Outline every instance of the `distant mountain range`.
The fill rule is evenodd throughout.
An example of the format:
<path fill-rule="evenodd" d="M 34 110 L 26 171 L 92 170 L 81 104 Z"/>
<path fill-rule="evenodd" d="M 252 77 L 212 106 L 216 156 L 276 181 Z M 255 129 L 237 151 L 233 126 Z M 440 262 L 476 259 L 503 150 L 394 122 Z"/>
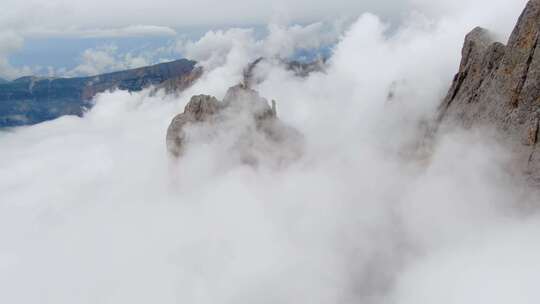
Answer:
<path fill-rule="evenodd" d="M 92 100 L 96 94 L 110 90 L 116 89 L 132 91 L 139 91 L 150 86 L 154 86 L 158 89 L 163 89 L 168 93 L 180 92 L 195 82 L 202 75 L 203 69 L 197 66 L 195 61 L 181 59 L 175 61 L 139 68 L 88 77 L 68 78 L 49 78 L 30 76 L 22 77 L 11 82 L 0 78 L 0 128 L 21 126 L 35 124 L 67 115 L 75 115 L 80 116 L 92 106 Z M 304 77 L 312 72 L 324 70 L 325 60 L 320 60 L 306 63 L 280 60 L 279 63 L 299 77 Z M 252 64 L 249 73 L 264 58 L 260 58 Z"/>
<path fill-rule="evenodd" d="M 195 66 L 197 62 L 185 59 L 150 66 L 89 77 L 69 78 L 43 78 L 31 76 L 23 77 L 10 82 L 0 79 L 0 127 L 10 127 L 33 124 L 57 118 L 64 115 L 82 115 L 85 109 L 91 107 L 91 100 L 97 94 L 108 90 L 117 89 L 132 91 L 139 91 L 152 85 L 161 86 L 168 91 L 185 88 L 200 76 L 201 70 Z"/>

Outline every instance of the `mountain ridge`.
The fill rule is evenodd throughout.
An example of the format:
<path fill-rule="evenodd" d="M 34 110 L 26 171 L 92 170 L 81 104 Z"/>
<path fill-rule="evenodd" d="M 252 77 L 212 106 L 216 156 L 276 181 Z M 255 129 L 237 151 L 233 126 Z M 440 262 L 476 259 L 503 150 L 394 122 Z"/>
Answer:
<path fill-rule="evenodd" d="M 506 45 L 493 40 L 488 30 L 477 27 L 466 36 L 462 51 L 462 58 L 460 66 L 446 97 L 441 105 L 438 120 L 441 125 L 446 126 L 457 124 L 467 128 L 486 126 L 497 129 L 503 140 L 511 147 L 515 159 L 513 165 L 517 171 L 522 173 L 535 185 L 540 185 L 540 147 L 539 143 L 540 112 L 540 0 L 530 0 L 521 15 Z"/>
<path fill-rule="evenodd" d="M 57 118 L 64 115 L 76 115 L 81 116 L 86 109 L 92 106 L 90 101 L 96 94 L 114 89 L 133 91 L 139 91 L 152 85 L 157 86 L 168 80 L 176 80 L 175 85 L 179 88 L 183 89 L 189 86 L 200 74 L 194 60 L 180 59 L 174 61 L 138 68 L 85 77 L 65 78 L 44 78 L 33 76 L 26 76 L 7 83 L 0 83 L 0 127 L 10 127 L 33 124 Z M 191 73 L 196 73 L 195 78 Z"/>
<path fill-rule="evenodd" d="M 98 93 L 116 89 L 131 91 L 139 91 L 152 85 L 156 90 L 164 90 L 166 94 L 175 94 L 181 92 L 189 87 L 203 75 L 203 69 L 196 61 L 185 59 L 180 59 L 174 61 L 143 67 L 92 76 L 68 78 L 60 77 L 56 78 L 32 76 L 24 76 L 9 82 L 0 83 L 0 128 L 30 125 L 54 119 L 66 115 L 74 115 L 81 116 L 88 108 L 92 107 L 91 99 Z M 289 61 L 281 59 L 276 61 L 298 77 L 305 77 L 311 73 L 324 70 L 325 60 L 317 60 L 310 62 Z M 253 63 L 252 69 L 261 61 L 266 59 L 261 57 Z"/>

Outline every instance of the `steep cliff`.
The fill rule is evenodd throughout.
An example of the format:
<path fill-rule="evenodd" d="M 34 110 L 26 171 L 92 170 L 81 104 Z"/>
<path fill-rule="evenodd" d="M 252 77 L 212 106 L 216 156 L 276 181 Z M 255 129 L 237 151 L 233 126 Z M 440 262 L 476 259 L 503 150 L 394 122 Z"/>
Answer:
<path fill-rule="evenodd" d="M 488 31 L 478 27 L 467 35 L 462 52 L 462 58 L 459 70 L 441 107 L 439 120 L 443 125 L 460 124 L 467 128 L 478 126 L 494 126 L 502 137 L 512 148 L 516 158 L 514 163 L 516 168 L 524 173 L 532 183 L 540 185 L 540 151 L 539 144 L 540 104 L 540 53 L 539 49 L 540 21 L 540 0 L 530 0 L 521 16 L 506 45 L 492 40 Z"/>

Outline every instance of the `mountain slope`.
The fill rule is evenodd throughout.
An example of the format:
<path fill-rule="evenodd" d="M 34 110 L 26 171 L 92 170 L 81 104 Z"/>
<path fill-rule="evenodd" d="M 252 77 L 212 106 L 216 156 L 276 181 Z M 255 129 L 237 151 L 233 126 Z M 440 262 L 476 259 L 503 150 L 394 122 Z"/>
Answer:
<path fill-rule="evenodd" d="M 178 88 L 182 89 L 190 85 L 201 73 L 195 67 L 196 62 L 184 59 L 171 62 L 140 68 L 89 77 L 73 78 L 60 78 L 52 79 L 32 77 L 23 77 L 8 83 L 0 84 L 0 127 L 8 127 L 33 124 L 57 118 L 64 115 L 82 115 L 84 109 L 91 106 L 90 100 L 98 93 L 117 88 L 122 90 L 139 91 L 151 85 L 158 85 L 171 80 L 175 85 L 167 88 L 172 89 Z"/>
<path fill-rule="evenodd" d="M 516 157 L 515 167 L 524 173 L 535 184 L 540 185 L 540 149 L 538 144 L 539 138 L 540 110 L 540 47 L 539 43 L 540 27 L 540 0 L 530 0 L 521 16 L 506 45 L 492 41 L 488 31 L 480 28 L 475 29 L 466 36 L 460 68 L 442 105 L 439 120 L 444 124 L 458 123 L 466 127 L 483 126 L 494 126 L 512 146 Z"/>

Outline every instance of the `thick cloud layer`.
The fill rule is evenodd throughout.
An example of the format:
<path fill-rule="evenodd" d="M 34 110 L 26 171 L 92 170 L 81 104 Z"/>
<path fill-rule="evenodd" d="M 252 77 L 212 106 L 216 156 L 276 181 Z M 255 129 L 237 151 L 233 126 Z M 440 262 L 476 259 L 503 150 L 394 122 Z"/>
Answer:
<path fill-rule="evenodd" d="M 165 132 L 171 118 L 181 110 L 192 94 L 207 93 L 222 98 L 227 88 L 240 80 L 243 67 L 263 52 L 257 45 L 271 44 L 270 40 L 259 41 L 249 33 L 232 32 L 237 42 L 214 50 L 224 59 L 212 62 L 203 78 L 180 97 L 120 92 L 98 95 L 95 107 L 82 118 L 68 117 L 0 134 L 0 301 L 10 303 L 359 303 L 536 303 L 540 247 L 534 240 L 540 231 L 540 219 L 531 207 L 539 198 L 504 170 L 509 155 L 504 146 L 494 141 L 487 130 L 454 131 L 426 144 L 424 122 L 432 116 L 457 67 L 461 42 L 472 21 L 467 14 L 454 14 L 434 23 L 414 18 L 389 35 L 387 26 L 372 14 L 363 15 L 346 31 L 334 50 L 326 71 L 301 80 L 272 62 L 265 62 L 256 70 L 261 96 L 277 100 L 279 118 L 303 132 L 306 151 L 298 161 L 282 166 L 263 161 L 253 168 L 230 156 L 241 128 L 250 127 L 248 121 L 232 126 L 231 132 L 220 132 L 210 140 L 195 129 L 190 134 L 194 142 L 180 161 L 170 160 L 165 150 Z M 509 9 L 479 15 L 478 23 L 491 23 L 494 17 L 517 18 Z M 214 38 L 210 33 L 204 41 L 191 43 L 193 50 Z M 508 36 L 508 27 L 499 36 Z"/>

